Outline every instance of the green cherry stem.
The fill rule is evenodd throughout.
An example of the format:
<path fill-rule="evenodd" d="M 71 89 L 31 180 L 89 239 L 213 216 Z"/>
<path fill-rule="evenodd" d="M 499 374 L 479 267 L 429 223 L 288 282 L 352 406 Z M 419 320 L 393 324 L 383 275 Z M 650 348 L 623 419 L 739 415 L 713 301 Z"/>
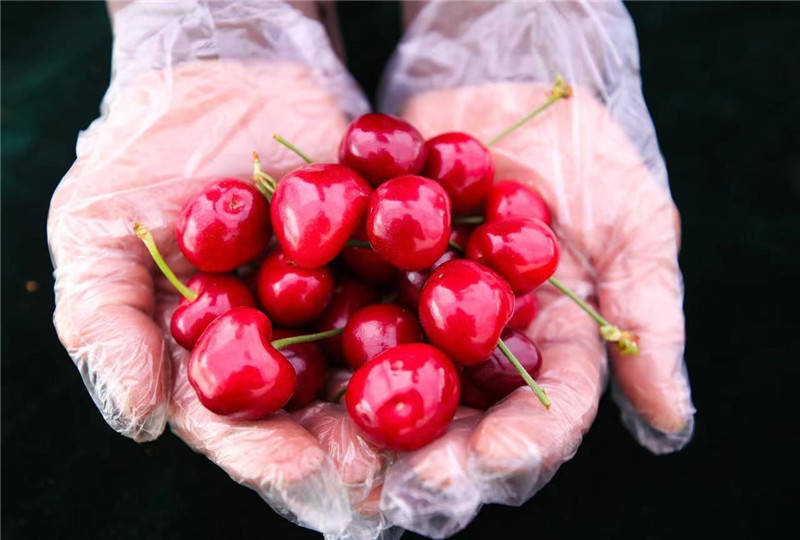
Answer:
<path fill-rule="evenodd" d="M 182 295 L 189 301 L 193 301 L 198 297 L 198 293 L 189 288 L 181 282 L 164 260 L 158 248 L 150 231 L 143 225 L 137 221 L 133 225 L 135 234 L 144 244 L 156 264 L 168 280 L 178 291 Z"/>
<path fill-rule="evenodd" d="M 277 181 L 262 169 L 261 163 L 257 153 L 253 151 L 253 180 L 257 188 L 270 202 L 272 197 L 272 196 L 277 186 Z"/>
<path fill-rule="evenodd" d="M 273 137 L 276 141 L 290 149 L 305 161 L 310 164 L 314 161 L 306 155 L 293 144 L 279 134 L 274 134 Z"/>
<path fill-rule="evenodd" d="M 452 224 L 479 224 L 477 225 L 483 224 L 485 220 L 484 216 L 465 216 L 461 217 L 452 217 Z"/>
<path fill-rule="evenodd" d="M 519 373 L 545 408 L 550 409 L 551 403 L 544 390 L 536 382 L 525 369 L 501 338 L 498 342 L 498 346 L 503 353 Z"/>
<path fill-rule="evenodd" d="M 485 146 L 492 146 L 506 137 L 561 99 L 569 98 L 572 94 L 572 90 L 570 86 L 566 84 L 559 74 L 551 90 L 549 99 L 536 109 L 502 132 L 487 142 Z"/>
<path fill-rule="evenodd" d="M 345 394 L 346 394 L 348 386 L 346 384 L 334 397 L 333 401 L 334 403 L 338 403 Z"/>
<path fill-rule="evenodd" d="M 459 253 L 463 253 L 464 252 L 464 248 L 459 245 L 452 240 L 448 240 L 448 246 L 453 249 L 459 252 Z"/>
<path fill-rule="evenodd" d="M 284 338 L 272 341 L 271 343 L 274 348 L 278 350 L 294 344 L 311 342 L 333 337 L 340 334 L 344 331 L 344 327 L 341 327 L 325 331 L 309 334 Z"/>
<path fill-rule="evenodd" d="M 352 238 L 347 240 L 345 247 L 354 247 L 361 248 L 372 249 L 371 244 L 367 241 L 360 240 Z"/>

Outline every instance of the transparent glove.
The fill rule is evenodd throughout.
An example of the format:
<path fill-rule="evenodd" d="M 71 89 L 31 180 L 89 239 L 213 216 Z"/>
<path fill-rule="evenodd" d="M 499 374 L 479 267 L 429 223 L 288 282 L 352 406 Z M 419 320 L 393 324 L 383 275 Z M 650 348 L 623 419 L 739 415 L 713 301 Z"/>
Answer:
<path fill-rule="evenodd" d="M 109 425 L 137 441 L 154 440 L 168 423 L 178 436 L 222 467 L 233 479 L 258 491 L 274 509 L 303 525 L 337 535 L 352 520 L 349 494 L 334 460 L 313 434 L 284 412 L 258 422 L 233 422 L 203 409 L 188 382 L 185 371 L 188 353 L 172 341 L 166 322 L 179 299 L 161 277 L 131 227 L 135 219 L 149 226 L 169 264 L 185 280 L 194 272 L 179 251 L 173 230 L 181 204 L 207 182 L 219 177 L 251 178 L 253 150 L 258 151 L 265 169 L 277 178 L 301 161 L 270 138 L 278 131 L 323 160 L 332 160 L 348 117 L 366 112 L 367 104 L 331 49 L 322 24 L 288 5 L 274 2 L 188 2 L 112 5 L 115 36 L 111 85 L 103 101 L 101 117 L 79 136 L 76 160 L 53 195 L 48 222 L 48 238 L 55 270 L 56 308 L 54 318 L 59 337 L 76 364 L 91 395 Z M 338 412 L 322 408 L 305 412 L 300 421 L 316 426 L 325 425 L 326 415 L 340 420 Z M 371 481 L 373 470 L 366 466 L 361 475 Z"/>

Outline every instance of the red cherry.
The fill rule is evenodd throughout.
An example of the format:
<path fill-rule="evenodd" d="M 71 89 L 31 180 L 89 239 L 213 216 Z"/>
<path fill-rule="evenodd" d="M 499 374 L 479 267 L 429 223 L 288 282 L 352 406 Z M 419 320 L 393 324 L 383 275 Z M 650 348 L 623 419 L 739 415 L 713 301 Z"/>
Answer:
<path fill-rule="evenodd" d="M 489 191 L 484 204 L 484 213 L 486 222 L 490 222 L 515 217 L 539 219 L 549 226 L 551 225 L 551 218 L 549 210 L 545 202 L 539 194 L 521 183 L 513 181 L 496 182 Z"/>
<path fill-rule="evenodd" d="M 469 135 L 459 132 L 452 132 L 440 135 L 427 141 L 426 145 L 428 154 L 423 175 L 437 181 L 445 188 L 451 199 L 453 211 L 456 215 L 464 215 L 478 210 L 492 183 L 495 171 L 493 159 L 488 149 L 480 141 Z"/>
<path fill-rule="evenodd" d="M 497 347 L 489 359 L 482 363 L 473 366 L 465 367 L 461 374 L 462 390 L 462 402 L 467 405 L 485 409 L 499 401 L 517 388 L 526 385 L 515 368 L 502 352 Z M 537 346 L 521 332 L 507 327 L 503 332 L 501 338 L 524 368 L 534 379 L 538 376 L 542 363 L 541 354 Z"/>
<path fill-rule="evenodd" d="M 379 298 L 378 293 L 371 285 L 354 280 L 343 280 L 336 284 L 332 298 L 314 325 L 315 330 L 322 331 L 345 327 L 350 317 L 361 308 L 377 302 Z M 341 334 L 327 339 L 321 342 L 329 361 L 339 363 L 344 363 Z"/>
<path fill-rule="evenodd" d="M 226 178 L 205 186 L 202 191 L 188 200 L 180 210 L 176 226 L 176 233 L 179 246 L 187 260 L 203 272 L 216 273 L 228 272 L 253 259 L 265 251 L 271 235 L 270 212 L 267 200 L 254 186 L 236 179 Z"/>
<path fill-rule="evenodd" d="M 192 352 L 188 367 L 188 378 L 203 405 L 214 413 L 229 416 L 241 420 L 254 420 L 273 413 L 285 405 L 293 394 L 296 384 L 296 375 L 291 363 L 270 344 L 272 329 L 270 322 L 266 315 L 254 308 L 241 307 L 232 309 L 212 322 L 201 336 Z"/>
<path fill-rule="evenodd" d="M 308 269 L 298 267 L 291 263 L 285 253 L 279 249 L 274 249 L 264 260 L 259 270 L 257 280 L 257 290 L 260 303 L 269 317 L 278 324 L 289 326 L 297 326 L 315 319 L 323 310 L 331 298 L 334 284 L 332 273 L 327 267 Z"/>
<path fill-rule="evenodd" d="M 434 270 L 423 289 L 419 304 L 419 315 L 421 323 L 430 341 L 449 355 L 454 361 L 464 365 L 474 365 L 487 359 L 496 347 L 502 331 L 512 316 L 514 297 L 510 287 L 501 277 L 491 270 L 472 261 L 460 259 L 448 262 Z"/>
<path fill-rule="evenodd" d="M 532 323 L 538 312 L 538 305 L 535 290 L 526 294 L 515 297 L 514 311 L 511 319 L 508 324 L 509 327 L 524 332 Z"/>
<path fill-rule="evenodd" d="M 422 330 L 415 316 L 409 311 L 401 307 L 389 304 L 375 304 L 363 308 L 351 316 L 342 335 L 342 343 L 344 356 L 346 360 L 353 369 L 357 369 L 369 360 L 386 350 L 400 344 L 418 342 L 423 339 Z"/>
<path fill-rule="evenodd" d="M 400 272 L 396 287 L 398 295 L 397 301 L 411 309 L 416 310 L 418 306 L 420 296 L 423 288 L 432 270 L 437 268 L 446 262 L 460 258 L 461 254 L 453 250 L 447 250 L 430 268 L 425 270 Z"/>
<path fill-rule="evenodd" d="M 337 164 L 312 164 L 292 171 L 280 180 L 274 192 L 271 205 L 271 216 L 278 242 L 291 261 L 304 268 L 315 268 L 325 265 L 336 257 L 364 217 L 368 203 L 371 189 L 365 180 L 353 170 Z"/>
<path fill-rule="evenodd" d="M 383 352 L 357 370 L 349 382 L 345 400 L 348 413 L 370 441 L 381 447 L 397 451 L 410 451 L 420 448 L 443 434 L 456 412 L 459 396 L 459 384 L 458 375 L 451 361 L 444 353 L 427 344 L 414 343 L 399 345 Z"/>
<path fill-rule="evenodd" d="M 393 177 L 410 174 L 418 174 L 424 166 L 426 156 L 424 140 L 421 134 L 410 124 L 396 117 L 384 114 L 365 114 L 351 123 L 341 141 L 339 148 L 339 162 L 354 169 L 360 173 L 375 186 Z"/>
<path fill-rule="evenodd" d="M 418 270 L 430 267 L 446 250 L 451 228 L 450 201 L 444 189 L 434 181 L 422 177 L 409 175 L 394 178 L 379 186 L 372 194 L 367 215 L 366 231 L 373 248 L 392 264 L 404 270 Z"/>
<path fill-rule="evenodd" d="M 280 349 L 280 353 L 290 362 L 296 372 L 296 387 L 294 393 L 284 407 L 288 410 L 295 410 L 301 408 L 315 400 L 320 394 L 325 384 L 327 369 L 327 364 L 321 348 L 318 342 L 307 342 L 288 345 Z M 296 330 L 277 329 L 273 332 L 272 341 L 304 334 Z"/>
<path fill-rule="evenodd" d="M 235 307 L 255 307 L 255 301 L 248 287 L 240 280 L 231 276 L 207 274 L 196 274 L 187 282 L 187 288 L 198 294 L 193 301 L 183 296 L 171 319 L 171 332 L 176 341 L 183 347 L 190 350 L 194 347 L 201 334 L 212 321 Z"/>
<path fill-rule="evenodd" d="M 524 294 L 531 291 L 552 276 L 556 269 L 559 259 L 559 252 L 556 237 L 550 228 L 540 220 L 520 218 L 511 218 L 484 224 L 476 229 L 471 238 L 467 248 L 467 256 L 493 269 L 507 280 L 516 294 Z"/>
<path fill-rule="evenodd" d="M 342 252 L 342 257 L 349 268 L 362 279 L 378 286 L 386 286 L 391 284 L 396 280 L 397 274 L 397 269 L 374 250 L 368 247 L 363 247 L 347 246 Z M 353 237 L 361 241 L 367 241 L 366 233 L 362 225 Z"/>

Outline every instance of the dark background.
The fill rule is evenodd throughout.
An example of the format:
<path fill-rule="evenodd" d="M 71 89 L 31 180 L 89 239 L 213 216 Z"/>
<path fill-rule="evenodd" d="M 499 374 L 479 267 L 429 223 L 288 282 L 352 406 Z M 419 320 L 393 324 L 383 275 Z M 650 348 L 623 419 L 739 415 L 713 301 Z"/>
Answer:
<path fill-rule="evenodd" d="M 673 193 L 683 217 L 682 267 L 685 275 L 688 340 L 686 356 L 698 412 L 694 442 L 678 454 L 656 458 L 638 446 L 618 423 L 616 407 L 604 397 L 597 419 L 575 458 L 563 467 L 554 481 L 521 508 L 489 506 L 458 538 L 521 535 L 543 538 L 645 538 L 765 536 L 788 524 L 797 507 L 798 406 L 797 287 L 800 271 L 800 146 L 798 91 L 800 87 L 800 4 L 635 4 L 628 5 L 639 33 L 644 89 L 670 174 Z M 7 538 L 184 538 L 231 537 L 318 538 L 276 516 L 253 492 L 237 485 L 208 460 L 190 451 L 169 431 L 154 443 L 138 445 L 114 433 L 101 419 L 52 328 L 53 294 L 45 226 L 50 194 L 73 160 L 76 133 L 95 117 L 109 77 L 110 33 L 103 3 L 21 4 L 2 2 L 2 537 Z M 399 10 L 397 4 L 341 4 L 339 8 L 351 69 L 369 94 L 373 94 L 381 69 L 399 35 Z M 39 282 L 39 292 L 26 293 L 26 280 Z"/>

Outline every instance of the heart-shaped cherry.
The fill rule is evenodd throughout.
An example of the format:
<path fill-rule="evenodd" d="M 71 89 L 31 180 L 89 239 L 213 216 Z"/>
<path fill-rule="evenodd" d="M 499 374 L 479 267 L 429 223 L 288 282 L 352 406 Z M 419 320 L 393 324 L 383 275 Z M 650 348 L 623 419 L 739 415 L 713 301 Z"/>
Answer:
<path fill-rule="evenodd" d="M 526 186 L 518 182 L 508 180 L 495 183 L 488 192 L 484 204 L 484 214 L 486 222 L 497 221 L 514 217 L 539 219 L 550 227 L 551 223 L 551 215 L 545 202 L 539 194 Z"/>
<path fill-rule="evenodd" d="M 178 344 L 187 349 L 192 349 L 202 333 L 213 320 L 235 307 L 255 307 L 255 301 L 248 287 L 240 280 L 230 276 L 200 273 L 193 276 L 187 284 L 183 284 L 165 262 L 149 230 L 140 223 L 134 223 L 135 234 L 140 238 L 167 279 L 183 296 L 172 316 L 170 325 L 171 333 Z"/>
<path fill-rule="evenodd" d="M 478 210 L 492 183 L 495 171 L 493 159 L 488 149 L 479 141 L 470 135 L 459 132 L 452 132 L 436 136 L 426 142 L 427 156 L 423 175 L 439 182 L 445 189 L 450 197 L 454 214 L 463 215 Z"/>
<path fill-rule="evenodd" d="M 486 409 L 509 394 L 514 390 L 525 385 L 517 370 L 509 361 L 503 352 L 498 347 L 485 362 L 472 366 L 465 367 L 461 373 L 462 393 L 462 403 L 473 407 Z M 536 378 L 541 368 L 542 361 L 541 354 L 537 346 L 521 332 L 507 327 L 503 332 L 501 338 L 507 347 L 514 355 L 531 377 Z"/>
<path fill-rule="evenodd" d="M 422 326 L 430 341 L 449 355 L 454 361 L 464 365 L 473 365 L 485 361 L 496 347 L 502 331 L 512 316 L 514 304 L 514 298 L 510 285 L 492 270 L 472 261 L 460 259 L 448 262 L 434 270 L 423 289 L 419 304 L 419 315 Z"/>
<path fill-rule="evenodd" d="M 342 335 L 342 342 L 344 357 L 348 363 L 353 369 L 357 369 L 369 360 L 386 350 L 400 344 L 418 342 L 423 339 L 422 330 L 415 316 L 409 311 L 399 306 L 388 304 L 375 304 L 363 308 L 351 316 Z"/>
<path fill-rule="evenodd" d="M 280 353 L 292 364 L 296 374 L 296 388 L 291 398 L 285 405 L 286 410 L 295 410 L 301 408 L 315 400 L 320 395 L 325 384 L 327 369 L 327 364 L 321 348 L 319 342 L 307 342 L 288 345 L 280 349 Z M 302 335 L 302 332 L 296 330 L 276 329 L 271 337 L 275 340 Z"/>
<path fill-rule="evenodd" d="M 271 320 L 278 324 L 289 326 L 298 326 L 317 318 L 332 297 L 334 282 L 332 272 L 325 266 L 311 269 L 298 267 L 292 263 L 281 249 L 276 248 L 267 255 L 259 270 L 257 280 L 257 290 L 260 303 Z"/>
<path fill-rule="evenodd" d="M 254 420 L 269 415 L 284 406 L 292 396 L 296 385 L 296 375 L 291 363 L 270 343 L 272 327 L 266 315 L 254 308 L 239 307 L 231 310 L 219 317 L 208 326 L 193 349 L 188 366 L 188 378 L 203 405 L 214 413 L 229 416 L 241 420 Z"/>
<path fill-rule="evenodd" d="M 399 345 L 383 352 L 357 370 L 348 384 L 345 401 L 349 415 L 369 440 L 380 447 L 398 451 L 410 451 L 420 448 L 443 434 L 455 414 L 458 404 L 460 387 L 457 372 L 447 355 L 427 344 L 414 343 Z"/>
<path fill-rule="evenodd" d="M 198 193 L 187 201 L 180 210 L 176 226 L 176 233 L 179 247 L 189 262 L 202 271 L 212 273 L 228 272 L 258 256 L 265 251 L 271 235 L 270 210 L 266 198 L 252 185 L 236 179 L 226 178 L 208 184 Z"/>
<path fill-rule="evenodd" d="M 345 327 L 350 317 L 361 308 L 377 302 L 379 297 L 374 287 L 356 280 L 348 279 L 337 282 L 333 295 L 327 306 L 314 324 L 315 330 L 322 331 Z M 343 354 L 341 336 L 336 336 L 322 341 L 322 346 L 329 361 L 345 365 Z"/>
<path fill-rule="evenodd" d="M 278 242 L 291 261 L 304 268 L 315 268 L 325 265 L 336 257 L 364 217 L 369 200 L 371 189 L 365 180 L 350 168 L 335 164 L 311 164 L 292 171 L 279 181 L 271 201 L 271 216 Z"/>
<path fill-rule="evenodd" d="M 418 270 L 429 268 L 446 250 L 451 229 L 450 202 L 446 192 L 440 185 L 433 181 L 419 176 L 408 175 L 394 178 L 380 185 L 371 196 L 367 215 L 366 230 L 370 243 L 376 251 L 392 264 L 403 270 Z"/>
<path fill-rule="evenodd" d="M 426 163 L 425 143 L 422 136 L 413 126 L 401 119 L 390 115 L 373 113 L 360 116 L 350 124 L 341 141 L 339 148 L 339 162 L 354 169 L 360 173 L 375 186 L 393 177 L 410 174 L 418 174 Z"/>
<path fill-rule="evenodd" d="M 559 259 L 559 251 L 556 237 L 550 228 L 540 220 L 520 218 L 509 218 L 504 220 L 487 223 L 477 228 L 472 235 L 467 248 L 467 256 L 493 269 L 508 281 L 516 294 L 520 295 L 531 291 L 552 276 L 556 269 Z"/>
<path fill-rule="evenodd" d="M 538 312 L 538 305 L 535 291 L 530 292 L 516 297 L 515 300 L 514 311 L 511 319 L 507 325 L 516 330 L 523 332 L 531 325 Z"/>
<path fill-rule="evenodd" d="M 366 281 L 380 287 L 389 285 L 395 282 L 397 275 L 397 269 L 372 248 L 368 244 L 368 240 L 363 225 L 357 231 L 353 238 L 359 243 L 363 243 L 368 245 L 363 246 L 348 245 L 342 252 L 342 257 L 347 265 L 357 276 Z"/>

